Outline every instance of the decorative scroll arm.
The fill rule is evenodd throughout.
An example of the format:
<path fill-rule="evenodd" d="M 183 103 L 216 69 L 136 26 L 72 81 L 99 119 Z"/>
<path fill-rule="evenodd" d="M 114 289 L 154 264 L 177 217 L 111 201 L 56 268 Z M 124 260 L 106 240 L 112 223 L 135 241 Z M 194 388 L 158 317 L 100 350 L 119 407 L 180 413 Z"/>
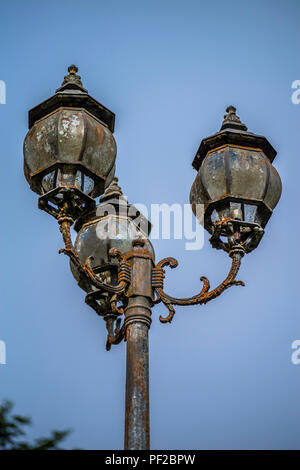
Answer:
<path fill-rule="evenodd" d="M 121 327 L 121 319 L 116 317 L 116 315 L 112 313 L 110 314 L 105 315 L 104 319 L 106 323 L 107 334 L 106 349 L 108 352 L 111 348 L 111 344 L 119 344 L 123 339 L 125 335 L 125 330 L 124 321 Z M 115 324 L 115 329 L 114 327 Z"/>
<path fill-rule="evenodd" d="M 59 250 L 59 253 L 64 253 L 71 259 L 80 274 L 86 278 L 88 282 L 99 290 L 110 295 L 107 300 L 108 304 L 104 310 L 101 307 L 96 300 L 87 296 L 87 303 L 95 309 L 99 315 L 103 315 L 106 323 L 107 333 L 106 349 L 109 351 L 112 344 L 119 344 L 125 336 L 124 325 L 120 326 L 121 322 L 119 316 L 124 313 L 123 308 L 118 306 L 119 299 L 125 294 L 131 279 L 131 272 L 130 265 L 125 257 L 120 250 L 114 249 L 109 250 L 109 254 L 119 260 L 118 281 L 117 286 L 111 286 L 101 281 L 94 272 L 91 263 L 93 257 L 88 257 L 84 264 L 82 264 L 74 248 L 71 238 L 70 229 L 73 223 L 73 219 L 62 213 L 58 218 L 58 221 L 64 242 L 66 248 Z M 106 312 L 108 307 L 109 313 Z"/>
<path fill-rule="evenodd" d="M 231 268 L 225 280 L 218 286 L 214 289 L 210 291 L 210 285 L 209 281 L 206 277 L 202 277 L 199 279 L 203 282 L 203 286 L 200 292 L 194 296 L 186 298 L 176 298 L 168 295 L 163 291 L 165 272 L 163 267 L 168 266 L 174 269 L 179 263 L 173 258 L 165 258 L 158 263 L 153 270 L 152 280 L 152 284 L 155 290 L 156 295 L 155 304 L 162 302 L 165 305 L 169 312 L 169 313 L 166 317 L 160 316 L 160 321 L 163 323 L 171 322 L 175 313 L 174 305 L 179 305 L 186 306 L 191 305 L 204 304 L 220 295 L 227 289 L 232 286 L 244 286 L 244 282 L 235 280 L 241 264 L 241 260 L 244 254 L 244 248 L 237 244 L 230 252 L 229 255 L 232 259 Z"/>
<path fill-rule="evenodd" d="M 58 216 L 58 221 L 65 245 L 65 249 L 60 249 L 58 253 L 63 253 L 70 258 L 80 274 L 86 277 L 89 283 L 98 289 L 99 289 L 111 294 L 122 294 L 126 289 L 130 281 L 130 269 L 128 263 L 120 250 L 114 249 L 110 249 L 110 255 L 117 257 L 120 262 L 120 266 L 118 280 L 118 285 L 114 286 L 109 285 L 101 281 L 93 271 L 91 264 L 92 257 L 88 257 L 84 264 L 82 264 L 73 246 L 71 238 L 70 229 L 73 223 L 73 219 L 64 215 Z"/>

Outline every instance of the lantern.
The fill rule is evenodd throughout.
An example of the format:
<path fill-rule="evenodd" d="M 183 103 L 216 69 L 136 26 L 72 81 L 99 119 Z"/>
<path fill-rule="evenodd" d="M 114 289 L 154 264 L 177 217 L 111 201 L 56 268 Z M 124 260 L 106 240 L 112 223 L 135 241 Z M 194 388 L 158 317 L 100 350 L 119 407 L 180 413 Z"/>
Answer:
<path fill-rule="evenodd" d="M 211 241 L 214 247 L 229 250 L 228 244 L 224 243 L 223 237 L 227 237 L 234 232 L 248 252 L 256 248 L 264 232 L 265 227 L 281 195 L 281 180 L 272 163 L 277 153 L 265 137 L 248 132 L 247 128 L 236 114 L 236 109 L 231 105 L 227 110 L 222 126 L 219 132 L 203 140 L 193 162 L 193 166 L 198 172 L 191 189 L 190 200 L 193 211 L 197 218 L 212 235 Z"/>
<path fill-rule="evenodd" d="M 114 114 L 90 96 L 83 87 L 80 78 L 77 74 L 78 68 L 73 65 L 68 68 L 69 74 L 65 77 L 61 87 L 57 90 L 54 96 L 32 109 L 29 113 L 29 130 L 24 143 L 24 168 L 25 176 L 30 185 L 32 190 L 41 195 L 38 206 L 57 218 L 63 207 L 70 217 L 75 219 L 95 206 L 94 198 L 102 194 L 114 176 L 116 152 L 116 144 L 112 133 L 114 129 Z"/>

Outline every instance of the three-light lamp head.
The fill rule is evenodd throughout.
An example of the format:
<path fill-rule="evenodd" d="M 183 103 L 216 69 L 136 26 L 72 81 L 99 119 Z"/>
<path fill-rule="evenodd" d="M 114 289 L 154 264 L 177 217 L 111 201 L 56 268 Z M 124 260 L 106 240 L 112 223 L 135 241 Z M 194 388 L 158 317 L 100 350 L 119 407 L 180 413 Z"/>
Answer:
<path fill-rule="evenodd" d="M 89 95 L 82 85 L 76 66 L 71 65 L 61 86 L 52 97 L 29 111 L 29 130 L 24 143 L 24 172 L 32 190 L 39 194 L 39 207 L 59 219 L 62 213 L 76 223 L 74 228 L 78 233 L 74 247 L 82 264 L 89 258 L 94 271 L 100 279 L 112 284 L 117 282 L 118 262 L 108 254 L 111 248 L 117 248 L 124 253 L 131 250 L 133 239 L 140 236 L 144 238 L 149 251 L 153 253 L 153 248 L 148 238 L 152 226 L 134 207 L 128 203 L 114 177 L 115 172 L 116 144 L 113 136 L 115 115 Z M 272 162 L 276 155 L 276 151 L 265 137 L 249 132 L 236 114 L 236 108 L 229 106 L 219 133 L 203 139 L 192 164 L 197 173 L 190 195 L 192 209 L 197 218 L 212 235 L 211 242 L 213 246 L 230 252 L 230 243 L 233 238 L 243 246 L 244 252 L 250 252 L 258 245 L 270 216 L 280 197 L 281 191 L 281 180 Z M 71 269 L 80 286 L 87 292 L 96 291 L 80 275 L 71 262 Z M 102 195 L 96 208 L 95 198 Z"/>

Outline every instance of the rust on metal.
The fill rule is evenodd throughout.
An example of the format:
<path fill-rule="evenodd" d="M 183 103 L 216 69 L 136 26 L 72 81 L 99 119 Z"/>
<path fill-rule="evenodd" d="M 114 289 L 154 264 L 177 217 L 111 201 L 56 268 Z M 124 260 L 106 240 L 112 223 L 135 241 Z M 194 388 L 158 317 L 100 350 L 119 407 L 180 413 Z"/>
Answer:
<path fill-rule="evenodd" d="M 126 338 L 127 352 L 125 410 L 125 424 L 124 447 L 127 450 L 145 450 L 150 449 L 149 400 L 149 357 L 148 332 L 150 324 L 150 313 L 151 305 L 148 298 L 141 296 L 129 298 L 128 306 L 125 310 L 126 320 Z"/>
<path fill-rule="evenodd" d="M 55 217 L 59 214 L 62 193 L 70 193 L 70 199 L 76 200 L 77 210 L 70 215 L 77 217 L 92 209 L 95 205 L 94 198 L 102 194 L 114 176 L 116 153 L 116 145 L 113 135 L 114 114 L 95 101 L 82 86 L 80 78 L 77 74 L 78 68 L 73 65 L 68 68 L 69 73 L 64 79 L 62 86 L 58 89 L 53 97 L 37 106 L 29 112 L 29 130 L 24 142 L 24 174 L 32 190 L 40 195 L 39 207 Z"/>
<path fill-rule="evenodd" d="M 71 64 L 61 86 L 53 96 L 29 111 L 29 130 L 24 143 L 24 174 L 32 190 L 40 194 L 39 207 L 57 219 L 64 244 L 60 251 L 69 257 L 71 270 L 80 287 L 86 292 L 85 302 L 105 321 L 107 331 L 106 350 L 125 340 L 127 349 L 124 447 L 129 450 L 144 450 L 150 448 L 149 403 L 149 355 L 148 334 L 152 319 L 151 310 L 154 304 L 163 303 L 168 311 L 167 316 L 159 316 L 162 323 L 172 322 L 176 306 L 201 305 L 213 300 L 232 286 L 244 286 L 243 282 L 236 279 L 244 254 L 252 251 L 258 246 L 269 218 L 280 197 L 281 191 L 281 179 L 272 163 L 277 153 L 265 137 L 251 133 L 236 114 L 235 106 L 228 106 L 219 132 L 203 140 L 193 161 L 197 174 L 191 190 L 190 200 L 194 214 L 211 235 L 210 242 L 213 247 L 226 251 L 231 259 L 231 267 L 225 280 L 211 291 L 207 277 L 200 277 L 203 285 L 199 293 L 191 297 L 183 298 L 172 297 L 164 291 L 165 267 L 175 268 L 178 264 L 175 258 L 165 258 L 155 264 L 154 250 L 148 237 L 151 229 L 150 222 L 129 204 L 115 178 L 116 143 L 112 135 L 114 128 L 114 114 L 90 96 L 83 86 L 76 66 Z M 120 229 L 120 237 L 112 237 L 108 232 L 109 221 Z M 74 222 L 78 233 L 74 246 L 71 237 L 71 228 Z M 103 194 L 97 207 L 93 198 Z M 199 204 L 205 208 L 199 216 L 197 211 Z M 136 222 L 137 215 L 142 223 L 143 229 Z M 115 213 L 108 213 L 111 206 Z"/>
<path fill-rule="evenodd" d="M 245 251 L 248 253 L 257 247 L 264 233 L 264 229 L 281 195 L 281 180 L 272 163 L 276 153 L 265 137 L 255 135 L 247 131 L 247 127 L 241 122 L 234 107 L 229 106 L 220 131 L 215 135 L 203 140 L 194 161 L 193 166 L 198 171 L 190 193 L 190 200 L 193 211 L 198 220 L 212 235 L 211 242 L 213 247 L 227 251 L 227 244 L 222 242 L 221 237 L 227 237 L 230 224 L 222 223 L 230 221 L 235 227 L 239 226 L 239 232 Z M 220 224 L 223 228 L 220 233 Z"/>
<path fill-rule="evenodd" d="M 232 247 L 229 254 L 232 259 L 231 268 L 225 280 L 217 287 L 210 291 L 210 281 L 205 277 L 203 276 L 199 279 L 203 282 L 203 286 L 201 290 L 198 294 L 191 297 L 183 298 L 179 298 L 171 297 L 163 291 L 165 272 L 164 267 L 168 266 L 172 268 L 172 269 L 178 266 L 177 260 L 173 258 L 165 258 L 158 263 L 153 270 L 153 285 L 157 296 L 154 302 L 156 304 L 161 302 L 165 305 L 169 312 L 167 317 L 160 316 L 160 321 L 163 323 L 171 322 L 175 313 L 174 305 L 184 306 L 205 304 L 209 301 L 219 296 L 227 289 L 232 286 L 244 286 L 244 282 L 235 280 L 241 264 L 241 260 L 244 254 L 244 250 L 242 246 L 238 244 Z"/>

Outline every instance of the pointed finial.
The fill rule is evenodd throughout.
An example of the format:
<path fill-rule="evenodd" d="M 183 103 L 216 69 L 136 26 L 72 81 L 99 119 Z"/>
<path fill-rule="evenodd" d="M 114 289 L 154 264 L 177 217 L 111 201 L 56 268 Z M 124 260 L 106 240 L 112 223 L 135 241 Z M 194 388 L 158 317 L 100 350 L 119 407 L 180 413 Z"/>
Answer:
<path fill-rule="evenodd" d="M 247 126 L 241 122 L 240 118 L 236 114 L 236 109 L 233 105 L 226 107 L 226 112 L 228 113 L 224 115 L 224 119 L 221 127 L 221 131 L 228 128 L 235 129 L 244 130 L 242 131 L 247 131 Z"/>
<path fill-rule="evenodd" d="M 114 177 L 110 184 L 107 188 L 105 192 L 105 196 L 107 196 L 113 194 L 119 196 L 123 196 L 123 193 L 121 188 L 118 184 L 118 178 L 116 177 Z"/>
<path fill-rule="evenodd" d="M 75 83 L 75 84 L 80 86 L 81 87 L 83 86 L 81 80 L 81 78 L 78 74 L 77 76 L 78 68 L 76 65 L 73 64 L 69 66 L 68 69 L 69 74 L 64 77 L 64 82 L 63 80 L 62 86 L 66 85 L 68 83 Z"/>
<path fill-rule="evenodd" d="M 236 115 L 236 108 L 233 106 L 231 105 L 226 108 L 226 112 L 230 115 Z M 224 115 L 224 119 L 226 116 L 227 115 Z M 238 118 L 237 115 L 236 117 Z"/>
<path fill-rule="evenodd" d="M 109 185 L 106 189 L 104 193 L 100 198 L 100 203 L 108 201 L 113 199 L 117 199 L 127 201 L 126 197 L 124 196 L 121 188 L 118 184 L 118 178 L 116 177 L 115 176 Z"/>

